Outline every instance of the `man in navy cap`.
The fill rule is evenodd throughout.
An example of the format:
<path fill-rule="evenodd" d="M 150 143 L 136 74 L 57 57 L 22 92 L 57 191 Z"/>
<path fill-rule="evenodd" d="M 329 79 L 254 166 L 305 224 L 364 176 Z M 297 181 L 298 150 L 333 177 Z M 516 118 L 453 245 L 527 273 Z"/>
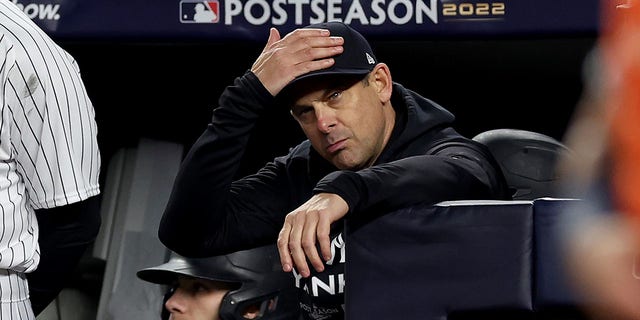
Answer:
<path fill-rule="evenodd" d="M 160 240 L 171 249 L 185 256 L 207 256 L 277 242 L 283 270 L 294 274 L 302 309 L 307 319 L 341 319 L 344 315 L 344 240 L 336 222 L 345 217 L 352 219 L 363 218 L 417 204 L 459 199 L 508 199 L 507 190 L 499 168 L 485 147 L 460 135 L 451 126 L 455 117 L 442 107 L 393 81 L 388 65 L 378 62 L 366 38 L 343 22 L 329 22 L 297 29 L 283 37 L 272 27 L 266 46 L 251 68 L 222 94 L 211 123 L 187 155 L 177 178 L 159 230 Z M 308 139 L 291 149 L 289 154 L 276 158 L 254 174 L 238 180 L 233 180 L 254 125 L 260 116 L 274 108 L 288 108 Z"/>

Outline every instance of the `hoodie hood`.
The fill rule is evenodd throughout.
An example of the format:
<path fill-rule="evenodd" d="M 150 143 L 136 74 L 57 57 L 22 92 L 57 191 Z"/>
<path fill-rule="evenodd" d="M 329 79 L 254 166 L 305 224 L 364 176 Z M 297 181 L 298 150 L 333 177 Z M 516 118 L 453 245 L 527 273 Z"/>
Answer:
<path fill-rule="evenodd" d="M 436 128 L 440 128 L 444 126 L 451 126 L 456 117 L 450 112 L 436 103 L 422 96 L 411 90 L 407 89 L 400 84 L 394 82 L 392 97 L 392 104 L 396 112 L 396 122 L 391 136 L 387 145 L 378 159 L 376 163 L 383 163 L 396 158 L 408 150 L 413 150 L 414 148 L 407 147 L 413 143 L 419 141 L 426 135 L 433 134 Z"/>

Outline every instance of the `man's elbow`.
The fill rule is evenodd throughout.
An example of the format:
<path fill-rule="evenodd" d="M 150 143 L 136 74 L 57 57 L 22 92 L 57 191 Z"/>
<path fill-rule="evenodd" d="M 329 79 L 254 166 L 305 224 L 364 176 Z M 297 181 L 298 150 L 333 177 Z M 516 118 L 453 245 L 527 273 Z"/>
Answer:
<path fill-rule="evenodd" d="M 197 236 L 195 232 L 191 231 L 192 232 L 178 230 L 173 227 L 164 226 L 161 224 L 158 233 L 158 237 L 161 243 L 170 250 L 182 256 L 190 258 L 198 258 L 207 257 L 213 254 L 207 250 L 205 244 L 207 243 L 205 238 Z"/>

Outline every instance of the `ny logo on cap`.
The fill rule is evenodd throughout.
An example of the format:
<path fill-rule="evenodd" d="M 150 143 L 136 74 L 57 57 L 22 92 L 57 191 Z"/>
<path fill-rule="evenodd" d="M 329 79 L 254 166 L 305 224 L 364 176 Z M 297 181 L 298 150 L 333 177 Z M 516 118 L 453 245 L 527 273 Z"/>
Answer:
<path fill-rule="evenodd" d="M 374 64 L 375 62 L 374 58 L 370 55 L 367 53 L 365 53 L 367 60 L 369 64 Z"/>

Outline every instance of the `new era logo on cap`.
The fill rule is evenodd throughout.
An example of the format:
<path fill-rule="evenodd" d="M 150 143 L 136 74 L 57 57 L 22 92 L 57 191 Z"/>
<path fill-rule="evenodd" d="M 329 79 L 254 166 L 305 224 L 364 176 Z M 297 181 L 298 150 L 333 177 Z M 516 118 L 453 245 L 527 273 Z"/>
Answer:
<path fill-rule="evenodd" d="M 365 53 L 367 60 L 369 64 L 375 64 L 375 60 L 369 53 Z"/>

